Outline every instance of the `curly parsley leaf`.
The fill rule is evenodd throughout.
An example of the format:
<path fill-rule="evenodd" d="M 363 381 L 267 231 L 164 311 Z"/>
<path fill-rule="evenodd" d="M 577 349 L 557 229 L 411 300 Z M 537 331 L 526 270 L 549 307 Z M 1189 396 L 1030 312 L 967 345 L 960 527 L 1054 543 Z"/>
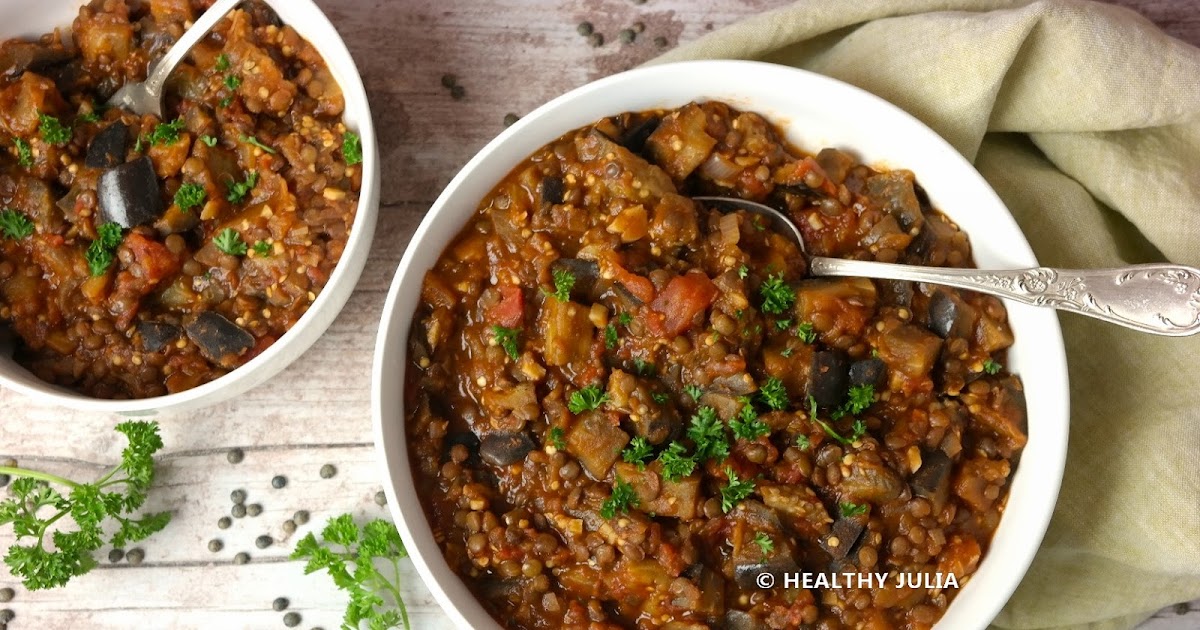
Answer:
<path fill-rule="evenodd" d="M 242 182 L 235 182 L 230 185 L 227 200 L 232 203 L 240 203 L 258 183 L 258 174 L 254 171 L 247 172 L 246 179 Z"/>
<path fill-rule="evenodd" d="M 148 141 L 154 145 L 164 145 L 173 144 L 179 140 L 182 132 L 185 128 L 185 123 L 181 117 L 169 123 L 158 123 L 147 137 Z"/>
<path fill-rule="evenodd" d="M 411 628 L 405 604 L 400 593 L 400 561 L 409 556 L 396 527 L 391 523 L 378 518 L 368 522 L 360 530 L 349 513 L 329 520 L 319 539 L 311 532 L 299 541 L 291 556 L 292 560 L 306 560 L 305 575 L 326 570 L 336 586 L 350 595 L 344 618 L 344 627 L 358 628 L 365 622 L 367 628 L 382 630 L 402 626 L 406 629 Z"/>
<path fill-rule="evenodd" d="M 760 287 L 760 295 L 762 299 L 762 310 L 767 313 L 777 315 L 785 313 L 790 310 L 795 303 L 796 297 L 794 290 L 785 282 L 782 274 L 768 276 Z"/>
<path fill-rule="evenodd" d="M 688 385 L 684 386 L 684 390 L 687 395 L 691 397 L 695 401 L 699 401 L 704 394 L 704 390 L 700 387 L 693 384 Z"/>
<path fill-rule="evenodd" d="M 801 322 L 796 329 L 796 336 L 802 340 L 805 344 L 811 344 L 815 342 L 817 337 L 817 334 L 812 323 L 810 322 Z"/>
<path fill-rule="evenodd" d="M 73 137 L 73 131 L 69 128 L 64 126 L 58 118 L 43 114 L 39 114 L 39 125 L 38 129 L 41 136 L 46 143 L 51 145 L 60 146 L 67 144 Z"/>
<path fill-rule="evenodd" d="M 25 140 L 14 136 L 13 141 L 16 152 L 19 165 L 25 168 L 29 168 L 33 166 L 34 162 L 31 145 Z"/>
<path fill-rule="evenodd" d="M 34 233 L 35 229 L 34 223 L 24 214 L 16 210 L 10 208 L 0 212 L 0 230 L 6 238 L 14 240 L 20 240 L 29 237 Z"/>
<path fill-rule="evenodd" d="M 273 250 L 272 244 L 264 240 L 258 240 L 252 247 L 253 250 L 258 257 L 262 258 L 269 257 Z"/>
<path fill-rule="evenodd" d="M 718 416 L 716 410 L 711 407 L 705 406 L 699 408 L 691 420 L 686 434 L 696 445 L 695 459 L 700 462 L 710 459 L 723 460 L 729 455 L 729 447 L 724 424 Z"/>
<path fill-rule="evenodd" d="M 248 246 L 237 231 L 232 228 L 225 228 L 214 238 L 213 242 L 217 249 L 228 255 L 235 256 L 242 256 L 246 254 L 248 250 Z"/>
<path fill-rule="evenodd" d="M 637 465 L 639 469 L 644 469 L 646 461 L 652 453 L 653 447 L 644 437 L 636 436 L 630 441 L 628 445 L 622 452 L 622 458 L 625 462 Z"/>
<path fill-rule="evenodd" d="M 348 130 L 344 133 L 342 149 L 343 159 L 347 166 L 353 166 L 362 163 L 363 157 L 361 143 L 361 138 L 354 132 Z"/>
<path fill-rule="evenodd" d="M 983 362 L 983 371 L 989 375 L 995 375 L 999 373 L 1002 368 L 1001 364 L 990 358 Z"/>
<path fill-rule="evenodd" d="M 500 346 L 511 359 L 515 361 L 519 358 L 519 336 L 522 330 L 518 328 L 508 328 L 494 324 L 491 329 L 498 346 Z"/>
<path fill-rule="evenodd" d="M 753 480 L 740 480 L 731 467 L 726 467 L 725 470 L 728 481 L 725 485 L 720 488 L 721 500 L 721 505 L 723 512 L 728 513 L 740 502 L 753 494 L 756 484 Z"/>
<path fill-rule="evenodd" d="M 774 550 L 774 543 L 770 536 L 764 532 L 757 532 L 751 542 L 759 548 L 765 560 Z"/>
<path fill-rule="evenodd" d="M 685 476 L 691 475 L 697 465 L 694 458 L 686 456 L 686 447 L 678 442 L 672 442 L 667 448 L 660 453 L 657 459 L 662 466 L 662 475 L 666 480 L 674 482 Z"/>
<path fill-rule="evenodd" d="M 732 431 L 735 437 L 748 441 L 752 441 L 757 440 L 760 436 L 770 435 L 770 428 L 758 418 L 757 414 L 752 406 L 747 403 L 742 409 L 738 416 L 731 420 L 729 424 Z"/>
<path fill-rule="evenodd" d="M 797 436 L 795 440 L 795 444 L 801 451 L 805 451 L 810 449 L 812 445 L 810 438 L 806 435 L 802 434 Z"/>
<path fill-rule="evenodd" d="M 563 450 L 566 448 L 565 433 L 562 427 L 554 427 L 549 430 L 548 437 L 549 443 L 558 450 Z"/>
<path fill-rule="evenodd" d="M 242 80 L 240 76 L 234 74 L 230 74 L 225 77 L 223 81 L 224 85 L 230 90 L 237 90 L 242 84 Z"/>
<path fill-rule="evenodd" d="M 765 383 L 762 385 L 758 394 L 759 399 L 764 405 L 773 410 L 784 410 L 791 404 L 785 387 L 782 381 L 775 377 L 768 377 Z"/>
<path fill-rule="evenodd" d="M 609 520 L 615 517 L 618 512 L 625 513 L 639 504 L 639 499 L 631 484 L 618 478 L 608 499 L 604 501 L 600 510 L 601 517 Z"/>
<path fill-rule="evenodd" d="M 555 290 L 551 291 L 542 290 L 547 294 L 562 302 L 566 302 L 570 300 L 570 294 L 576 282 L 576 277 L 570 270 L 563 268 L 559 268 L 552 271 L 552 278 Z"/>
<path fill-rule="evenodd" d="M 214 67 L 217 72 L 225 72 L 229 70 L 231 64 L 228 55 L 222 52 L 218 57 L 216 63 Z"/>
<path fill-rule="evenodd" d="M 608 394 L 601 389 L 599 385 L 591 385 L 571 393 L 568 403 L 568 407 L 571 412 L 575 414 L 579 414 L 597 409 L 608 400 Z"/>
<path fill-rule="evenodd" d="M 604 332 L 605 345 L 607 349 L 615 349 L 619 340 L 617 328 L 611 323 L 605 327 Z"/>
<path fill-rule="evenodd" d="M 850 502 L 843 502 L 839 504 L 839 511 L 843 517 L 853 517 L 865 514 L 868 510 L 870 506 L 863 504 L 857 504 Z"/>
<path fill-rule="evenodd" d="M 206 199 L 207 194 L 202 185 L 195 183 L 183 183 L 174 195 L 174 203 L 183 212 L 188 212 L 193 208 L 203 205 Z"/>
<path fill-rule="evenodd" d="M 110 222 L 97 227 L 97 238 L 89 246 L 85 253 L 85 258 L 88 264 L 91 275 L 97 277 L 105 274 L 114 262 L 116 251 L 123 239 L 123 231 L 120 225 Z"/>

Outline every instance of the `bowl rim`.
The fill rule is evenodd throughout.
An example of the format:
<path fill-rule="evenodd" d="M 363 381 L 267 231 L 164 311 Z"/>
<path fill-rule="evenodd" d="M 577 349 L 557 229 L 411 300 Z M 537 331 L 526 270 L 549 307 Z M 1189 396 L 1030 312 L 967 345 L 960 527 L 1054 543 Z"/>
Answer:
<path fill-rule="evenodd" d="M 396 389 L 396 383 L 382 382 L 387 368 L 398 365 L 401 372 L 399 391 L 405 388 L 405 374 L 407 353 L 407 341 L 413 321 L 403 330 L 398 330 L 398 310 L 412 307 L 397 303 L 406 280 L 412 273 L 417 251 L 457 190 L 498 151 L 544 117 L 572 103 L 635 80 L 689 71 L 777 73 L 779 79 L 799 78 L 845 94 L 869 104 L 892 117 L 924 130 L 933 149 L 947 153 L 977 178 L 978 192 L 1005 212 L 994 218 L 1009 224 L 1021 240 L 1011 245 L 1018 263 L 1037 266 L 1037 259 L 1011 212 L 975 167 L 941 136 L 908 112 L 868 91 L 830 77 L 802 69 L 764 62 L 741 60 L 697 60 L 645 66 L 599 79 L 570 91 L 542 105 L 491 140 L 462 167 L 438 197 L 415 230 L 398 265 L 383 307 L 372 368 L 372 417 L 377 456 L 389 509 L 420 577 L 449 618 L 461 627 L 479 627 L 481 622 L 469 620 L 466 611 L 489 627 L 500 627 L 457 574 L 450 568 L 436 543 L 427 549 L 417 545 L 414 528 L 427 533 L 433 531 L 419 501 L 409 514 L 402 510 L 397 487 L 414 496 L 416 491 L 407 444 L 406 410 L 400 393 L 399 417 L 390 416 L 385 420 L 401 424 L 395 444 L 387 439 L 383 406 L 385 388 Z M 966 627 L 986 628 L 1007 602 L 1027 572 L 1047 530 L 1061 486 L 1066 459 L 1070 406 L 1067 367 L 1063 338 L 1056 313 L 1050 312 L 1038 316 L 1040 329 L 1045 335 L 1037 349 L 1052 364 L 1042 386 L 1060 394 L 1041 409 L 1045 425 L 1036 427 L 1046 460 L 1035 482 L 1040 493 L 1022 499 L 1027 502 L 1040 499 L 1025 507 L 1032 513 L 1020 534 L 1024 544 L 1004 551 L 1010 571 L 990 577 L 992 582 L 964 619 L 955 619 L 955 630 Z M 998 551 L 996 543 L 1004 523 L 1003 517 L 973 578 L 978 577 Z M 964 597 L 956 597 L 934 629 L 948 630 L 946 619 Z M 1018 464 L 1008 483 L 1011 490 L 1022 470 L 1032 468 Z M 609 105 L 610 116 L 623 112 L 618 98 Z M 1033 308 L 1005 301 L 1008 310 Z M 693 100 L 706 100 L 700 88 Z M 408 280 L 415 283 L 428 270 L 419 270 L 421 275 Z M 559 129 L 559 135 L 572 129 Z"/>
<path fill-rule="evenodd" d="M 266 350 L 245 364 L 212 381 L 182 392 L 141 399 L 112 400 L 89 397 L 64 387 L 42 381 L 17 364 L 20 378 L 14 378 L 0 370 L 0 386 L 18 393 L 34 401 L 71 409 L 131 416 L 150 416 L 169 411 L 195 409 L 223 402 L 269 380 L 296 360 L 321 337 L 345 305 L 365 266 L 373 240 L 378 217 L 381 173 L 378 141 L 364 84 L 353 57 L 340 34 L 314 0 L 268 0 L 268 4 L 286 25 L 291 26 L 320 53 L 345 95 L 345 106 L 342 117 L 347 127 L 358 131 L 363 152 L 362 179 L 356 212 L 341 256 L 324 287 L 300 319 Z M 77 0 L 75 11 L 86 2 Z M 29 36 L 20 33 L 3 37 Z M 341 68 L 352 68 L 352 72 L 343 72 Z"/>

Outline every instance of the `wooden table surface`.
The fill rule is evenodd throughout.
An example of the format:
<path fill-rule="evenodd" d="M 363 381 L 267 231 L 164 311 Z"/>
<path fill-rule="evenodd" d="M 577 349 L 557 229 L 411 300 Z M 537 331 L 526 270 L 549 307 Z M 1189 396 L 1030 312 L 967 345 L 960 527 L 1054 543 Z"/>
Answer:
<path fill-rule="evenodd" d="M 138 566 L 107 563 L 63 589 L 29 594 L 1 567 L 0 585 L 17 588 L 16 600 L 0 606 L 16 612 L 8 628 L 280 628 L 283 613 L 272 611 L 272 600 L 285 596 L 303 617 L 301 628 L 338 628 L 344 601 L 324 575 L 304 576 L 301 565 L 286 559 L 296 540 L 283 532 L 282 523 L 298 510 L 310 510 L 313 520 L 299 535 L 339 513 L 386 514 L 373 500 L 382 483 L 371 442 L 369 376 L 376 329 L 387 287 L 412 231 L 443 186 L 472 155 L 502 129 L 505 113 L 524 113 L 564 91 L 655 57 L 658 37 L 671 46 L 788 0 L 651 0 L 641 5 L 625 0 L 318 0 L 347 42 L 361 68 L 381 139 L 384 177 L 379 227 L 368 267 L 348 305 L 324 337 L 286 372 L 232 402 L 197 413 L 161 418 L 166 445 L 160 479 L 147 507 L 176 513 L 169 528 L 142 545 L 146 559 Z M 123 444 L 111 429 L 118 419 L 45 407 L 0 390 L 5 419 L 0 425 L 0 457 L 13 456 L 25 465 L 90 478 L 116 458 Z M 1139 10 L 1175 36 L 1200 46 L 1200 0 L 1119 0 Z M 416 629 L 452 627 L 410 569 L 403 590 Z M 1200 601 L 1167 609 L 1143 626 L 1150 630 L 1200 628 Z M 264 509 L 260 517 L 236 519 L 231 529 L 218 530 L 217 519 L 230 512 L 230 491 L 242 489 Z M 585 18 L 609 41 L 595 49 L 574 28 Z M 456 75 L 466 97 L 455 101 L 439 81 L 447 72 Z M 619 31 L 640 20 L 647 28 L 632 45 L 619 42 Z M 234 466 L 226 461 L 227 449 L 244 448 L 246 460 Z M 326 481 L 317 473 L 326 462 L 336 464 L 339 474 Z M 285 489 L 273 489 L 270 479 L 280 473 L 290 479 Z M 260 551 L 254 541 L 266 533 L 278 542 Z M 233 565 L 234 554 L 249 552 L 249 565 Z M 211 539 L 223 540 L 222 552 L 207 551 Z"/>

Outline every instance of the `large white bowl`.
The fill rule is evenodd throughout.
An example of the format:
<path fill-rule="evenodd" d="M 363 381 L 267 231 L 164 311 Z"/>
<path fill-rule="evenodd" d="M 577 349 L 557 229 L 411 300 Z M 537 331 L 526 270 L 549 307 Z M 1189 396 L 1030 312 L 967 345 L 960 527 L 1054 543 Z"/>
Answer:
<path fill-rule="evenodd" d="M 735 61 L 701 61 L 651 67 L 632 71 L 594 82 L 544 105 L 501 134 L 469 162 L 442 193 L 417 230 L 399 266 L 384 309 L 374 364 L 373 403 L 377 447 L 386 480 L 389 505 L 420 575 L 443 608 L 460 627 L 493 628 L 497 625 L 445 562 L 421 506 L 412 477 L 404 425 L 406 413 L 403 398 L 407 341 L 423 277 L 495 184 L 534 151 L 568 131 L 621 112 L 680 106 L 694 100 L 719 100 L 762 114 L 785 130 L 789 140 L 808 151 L 830 146 L 849 149 L 867 163 L 912 169 L 936 207 L 948 214 L 971 236 L 978 265 L 993 267 L 1030 267 L 1038 264 L 1027 242 L 1008 210 L 973 167 L 939 136 L 904 111 L 860 89 L 823 76 L 776 65 Z M 1009 355 L 1011 369 L 1023 378 L 1028 405 L 1029 440 L 1013 479 L 1007 509 L 984 560 L 936 626 L 938 630 L 985 628 L 1010 597 L 1038 549 L 1056 502 L 1066 456 L 1069 399 L 1066 363 L 1060 329 L 1053 311 L 1006 303 L 1016 342 Z"/>
<path fill-rule="evenodd" d="M 342 88 L 345 100 L 344 123 L 360 135 L 363 149 L 363 173 L 361 193 L 356 215 L 343 255 L 325 287 L 306 313 L 291 329 L 267 350 L 246 364 L 216 380 L 184 392 L 140 400 L 112 401 L 93 398 L 44 382 L 6 356 L 0 358 L 0 386 L 17 391 L 34 399 L 76 409 L 133 416 L 146 416 L 168 411 L 188 411 L 221 402 L 261 384 L 285 368 L 307 350 L 326 330 L 346 303 L 365 266 L 376 225 L 379 205 L 380 172 L 377 142 L 364 87 L 353 59 L 334 27 L 312 0 L 274 0 L 269 3 L 285 24 L 290 25 L 317 48 Z M 84 0 L 45 2 L 41 0 L 3 0 L 0 5 L 0 41 L 14 37 L 35 37 L 58 28 L 67 36 Z"/>

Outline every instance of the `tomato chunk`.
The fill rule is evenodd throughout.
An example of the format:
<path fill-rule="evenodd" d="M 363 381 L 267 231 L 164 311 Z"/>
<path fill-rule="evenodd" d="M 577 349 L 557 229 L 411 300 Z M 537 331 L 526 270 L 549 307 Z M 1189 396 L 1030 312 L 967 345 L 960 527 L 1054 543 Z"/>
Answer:
<path fill-rule="evenodd" d="M 704 273 L 698 270 L 692 270 L 686 274 L 672 279 L 650 305 L 650 311 L 647 323 L 652 333 L 663 336 L 673 336 L 678 335 L 690 328 L 696 316 L 704 312 L 717 297 L 718 289 Z"/>
<path fill-rule="evenodd" d="M 522 322 L 524 317 L 524 305 L 523 294 L 520 288 L 515 285 L 505 284 L 498 287 L 500 298 L 486 313 L 489 320 L 501 326 L 511 328 L 519 326 Z"/>

